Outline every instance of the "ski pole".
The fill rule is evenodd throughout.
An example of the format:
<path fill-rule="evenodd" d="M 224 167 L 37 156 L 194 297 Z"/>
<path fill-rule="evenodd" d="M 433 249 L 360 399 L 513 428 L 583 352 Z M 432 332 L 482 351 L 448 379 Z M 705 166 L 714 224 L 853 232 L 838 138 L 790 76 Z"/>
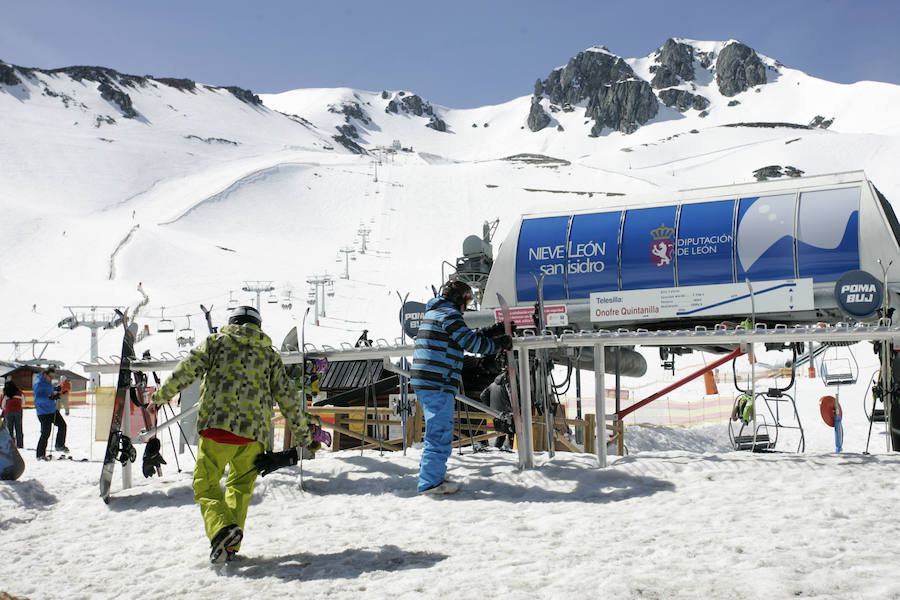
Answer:
<path fill-rule="evenodd" d="M 193 452 L 190 442 L 187 437 L 181 425 L 180 420 L 175 423 L 180 432 L 182 439 L 184 439 L 186 445 L 194 461 L 196 462 L 196 456 Z M 171 411 L 172 418 L 175 418 L 174 408 L 169 407 L 169 411 Z"/>
<path fill-rule="evenodd" d="M 171 428 L 169 428 L 168 432 L 173 450 L 173 456 L 175 457 L 177 472 L 181 472 L 180 464 L 178 457 L 177 449 L 174 442 L 174 437 L 172 433 Z M 163 413 L 165 416 L 165 405 L 163 405 Z"/>

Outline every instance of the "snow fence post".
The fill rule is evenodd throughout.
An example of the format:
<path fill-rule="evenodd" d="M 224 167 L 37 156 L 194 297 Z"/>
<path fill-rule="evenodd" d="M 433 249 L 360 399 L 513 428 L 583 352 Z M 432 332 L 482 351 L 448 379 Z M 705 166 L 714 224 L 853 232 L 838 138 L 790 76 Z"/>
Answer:
<path fill-rule="evenodd" d="M 594 349 L 595 394 L 596 433 L 596 449 L 599 468 L 607 468 L 606 422 L 605 405 L 605 347 L 601 344 L 595 344 Z"/>

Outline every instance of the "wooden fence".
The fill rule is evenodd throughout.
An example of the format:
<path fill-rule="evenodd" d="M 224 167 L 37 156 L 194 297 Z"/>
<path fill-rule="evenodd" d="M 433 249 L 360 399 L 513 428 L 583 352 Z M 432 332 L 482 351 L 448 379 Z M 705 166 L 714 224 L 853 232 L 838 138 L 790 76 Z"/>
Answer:
<path fill-rule="evenodd" d="M 323 422 L 323 428 L 332 432 L 332 450 L 345 449 L 378 449 L 397 451 L 403 449 L 402 424 L 400 417 L 388 407 L 310 407 L 309 412 L 320 417 Z M 455 411 L 453 447 L 468 446 L 474 443 L 483 443 L 504 434 L 494 431 L 492 415 L 472 410 Z M 596 421 L 594 414 L 586 414 L 584 419 L 556 419 L 557 424 L 584 429 L 584 447 L 575 443 L 562 431 L 554 431 L 555 450 L 592 454 L 596 453 L 595 441 Z M 416 404 L 415 414 L 407 423 L 407 446 L 423 441 L 425 424 L 420 407 Z M 608 446 L 615 445 L 618 455 L 624 455 L 624 423 L 607 423 L 606 429 L 611 435 L 607 442 Z M 533 425 L 533 437 L 536 451 L 548 450 L 543 419 L 535 419 Z M 293 446 L 289 429 L 285 429 L 283 449 Z M 278 426 L 284 427 L 284 419 L 278 419 Z"/>

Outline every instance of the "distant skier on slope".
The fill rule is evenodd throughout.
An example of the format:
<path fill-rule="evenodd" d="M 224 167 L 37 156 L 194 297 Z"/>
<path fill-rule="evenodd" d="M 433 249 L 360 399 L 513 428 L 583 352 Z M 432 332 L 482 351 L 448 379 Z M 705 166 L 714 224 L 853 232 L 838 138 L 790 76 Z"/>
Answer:
<path fill-rule="evenodd" d="M 411 374 L 411 382 L 427 423 L 417 489 L 420 494 L 452 494 L 460 488 L 457 483 L 445 480 L 446 462 L 452 450 L 454 397 L 460 386 L 464 349 L 473 353 L 490 354 L 512 346 L 510 336 L 500 335 L 494 339 L 487 333 L 468 329 L 461 314 L 473 299 L 472 289 L 464 282 L 451 280 L 442 287 L 440 295 L 429 302 L 415 341 Z M 492 333 L 503 333 L 490 327 Z"/>
<path fill-rule="evenodd" d="M 211 334 L 177 366 L 171 376 L 153 397 L 155 404 L 166 403 L 195 380 L 202 379 L 197 426 L 200 436 L 193 486 L 211 546 L 210 561 L 216 563 L 232 560 L 240 547 L 247 512 L 258 473 L 255 463 L 259 455 L 272 449 L 271 422 L 275 400 L 289 422 L 298 446 L 308 446 L 312 441 L 309 423 L 279 356 L 272 348 L 272 341 L 261 329 L 261 315 L 253 306 L 240 306 L 232 311 L 228 324 L 217 333 Z M 229 470 L 224 493 L 219 484 L 227 465 Z"/>

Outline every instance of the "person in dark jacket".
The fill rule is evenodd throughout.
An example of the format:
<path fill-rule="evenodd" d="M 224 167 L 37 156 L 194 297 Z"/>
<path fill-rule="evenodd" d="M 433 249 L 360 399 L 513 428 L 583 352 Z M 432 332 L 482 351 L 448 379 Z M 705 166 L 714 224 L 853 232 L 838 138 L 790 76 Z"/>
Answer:
<path fill-rule="evenodd" d="M 57 451 L 69 453 L 69 449 L 65 445 L 67 430 L 67 425 L 57 408 L 57 402 L 59 398 L 59 387 L 53 385 L 53 378 L 56 372 L 55 367 L 50 366 L 35 378 L 33 389 L 35 408 L 41 427 L 41 431 L 35 454 L 39 460 L 48 460 L 45 454 L 53 424 L 57 427 L 55 447 Z"/>
<path fill-rule="evenodd" d="M 451 280 L 442 287 L 441 294 L 426 305 L 426 311 L 415 340 L 415 347 L 411 372 L 411 382 L 423 412 L 426 428 L 417 489 L 422 494 L 451 494 L 459 489 L 459 484 L 445 479 L 446 461 L 452 451 L 454 396 L 459 391 L 464 350 L 474 353 L 489 354 L 511 347 L 511 339 L 504 335 L 495 340 L 466 326 L 462 314 L 473 298 L 472 289 L 464 282 Z"/>
<path fill-rule="evenodd" d="M 15 440 L 17 448 L 23 448 L 23 413 L 24 395 L 18 387 L 10 380 L 5 383 L 3 390 L 3 395 L 0 408 L 2 408 L 2 417 L 11 437 Z"/>

